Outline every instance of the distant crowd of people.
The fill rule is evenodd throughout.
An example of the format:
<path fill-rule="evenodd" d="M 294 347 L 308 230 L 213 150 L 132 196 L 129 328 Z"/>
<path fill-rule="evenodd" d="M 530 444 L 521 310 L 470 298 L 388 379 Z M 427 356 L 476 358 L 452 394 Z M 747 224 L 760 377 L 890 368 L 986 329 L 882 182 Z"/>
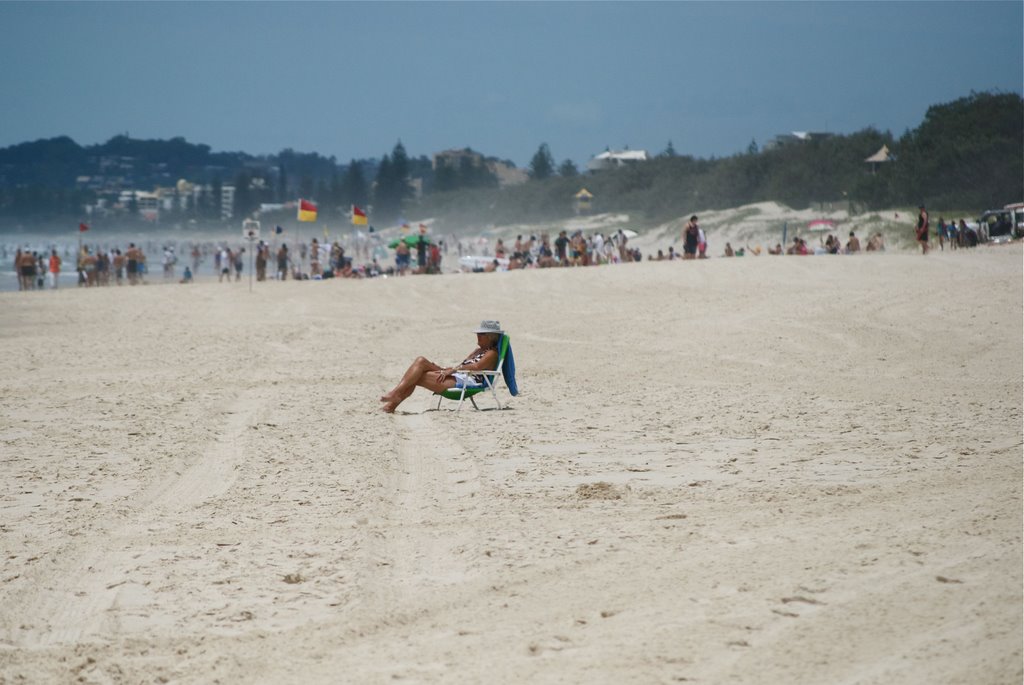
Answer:
<path fill-rule="evenodd" d="M 296 256 L 285 242 L 273 245 L 261 240 L 253 246 L 255 280 L 313 280 L 441 273 L 443 255 L 449 252 L 445 241 L 434 241 L 422 226 L 419 235 L 404 235 L 392 242 L 394 265 L 383 265 L 382 260 L 387 254 L 377 235 L 357 243 L 351 248 L 362 264 L 355 264 L 340 241 L 299 241 Z M 609 234 L 561 230 L 553 241 L 546 233 L 526 237 L 518 235 L 511 247 L 498 237 L 491 257 L 486 244 L 471 270 L 485 272 L 520 269 L 589 266 L 643 261 L 641 251 L 628 243 L 633 233 L 621 229 Z M 133 242 L 125 249 L 82 245 L 74 256 L 65 248 L 63 259 L 56 248 L 40 251 L 17 248 L 13 263 L 20 290 L 57 288 L 67 261 L 73 260 L 79 287 L 88 287 L 145 283 L 149 271 L 145 251 Z M 781 243 L 765 249 L 758 245 L 735 248 L 726 241 L 722 257 L 777 255 L 851 254 L 886 250 L 882 233 L 871 234 L 863 248 L 855 232 L 850 231 L 846 242 L 830 234 L 813 247 L 800 235 L 784 248 Z M 219 282 L 241 281 L 245 266 L 246 247 L 209 242 L 189 244 L 191 263 L 185 266 L 178 283 L 192 283 L 205 261 L 210 260 Z M 672 246 L 647 256 L 648 261 L 708 259 L 708 237 L 693 214 L 681 232 L 682 252 Z M 976 247 L 981 240 L 977 231 L 963 220 L 947 222 L 940 216 L 935 234 L 942 250 L 947 244 L 953 249 Z M 178 259 L 174 244 L 163 245 L 162 265 L 164 281 L 175 281 Z M 930 223 L 926 209 L 921 206 L 914 234 L 925 255 L 929 249 Z M 454 238 L 460 258 L 470 253 L 470 246 Z M 5 246 L 0 256 L 10 256 Z"/>
<path fill-rule="evenodd" d="M 133 285 L 143 282 L 146 271 L 146 257 L 143 251 L 132 242 L 123 253 L 120 249 L 104 250 L 83 245 L 78 252 L 75 262 L 75 270 L 78 275 L 78 285 L 82 287 L 106 286 L 112 283 L 120 285 L 124 282 Z M 51 248 L 50 253 L 18 248 L 15 253 L 14 268 L 18 278 L 19 290 L 33 290 L 47 288 L 58 289 L 65 260 L 59 254 L 57 248 Z"/>
<path fill-rule="evenodd" d="M 582 230 L 576 230 L 570 235 L 567 230 L 561 230 L 553 242 L 548 234 L 543 233 L 539 236 L 518 235 L 512 246 L 507 246 L 501 237 L 496 240 L 493 258 L 471 270 L 486 272 L 533 268 L 576 267 L 642 261 L 641 250 L 628 246 L 628 237 L 622 229 L 607 236 L 599 232 L 586 237 Z"/>
<path fill-rule="evenodd" d="M 947 243 L 952 250 L 975 247 L 983 240 L 975 228 L 971 226 L 963 219 L 959 219 L 959 224 L 953 219 L 948 224 L 941 215 L 936 226 L 935 235 L 938 240 L 940 251 L 944 251 Z M 923 254 L 927 254 L 929 250 L 929 239 L 931 235 L 929 215 L 925 206 L 921 204 L 914 234 Z"/>

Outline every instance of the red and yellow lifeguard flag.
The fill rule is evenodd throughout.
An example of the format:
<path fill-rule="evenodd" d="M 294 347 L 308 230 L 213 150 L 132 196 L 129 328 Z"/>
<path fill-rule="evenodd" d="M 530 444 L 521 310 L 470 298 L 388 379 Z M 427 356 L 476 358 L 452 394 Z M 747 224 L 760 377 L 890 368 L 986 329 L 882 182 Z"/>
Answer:
<path fill-rule="evenodd" d="M 365 211 L 354 205 L 352 205 L 352 225 L 368 225 L 368 220 Z"/>
<path fill-rule="evenodd" d="M 314 203 L 301 199 L 299 200 L 298 215 L 298 221 L 303 222 L 315 222 L 317 218 L 317 207 Z"/>

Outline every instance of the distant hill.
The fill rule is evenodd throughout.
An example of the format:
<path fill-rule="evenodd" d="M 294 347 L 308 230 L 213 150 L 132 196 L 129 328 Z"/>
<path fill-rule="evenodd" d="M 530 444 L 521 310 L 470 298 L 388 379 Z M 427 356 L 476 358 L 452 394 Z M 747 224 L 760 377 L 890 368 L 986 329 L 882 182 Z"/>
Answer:
<path fill-rule="evenodd" d="M 870 128 L 852 134 L 821 137 L 719 159 L 700 159 L 672 154 L 592 174 L 576 175 L 573 168 L 546 179 L 504 188 L 488 183 L 451 190 L 451 179 L 435 185 L 429 158 L 401 159 L 409 182 L 415 180 L 419 193 L 404 193 L 404 215 L 430 216 L 454 228 L 558 220 L 573 216 L 573 196 L 583 186 L 594 194 L 593 212 L 626 212 L 652 226 L 694 210 L 724 208 L 773 201 L 798 209 L 828 203 L 844 203 L 855 212 L 920 204 L 977 210 L 1021 200 L 1024 171 L 1024 100 L 1016 94 L 974 93 L 955 101 L 930 107 L 921 126 L 898 137 Z M 150 190 L 157 186 L 172 187 L 179 178 L 198 184 L 243 184 L 247 212 L 262 202 L 282 202 L 303 196 L 323 202 L 340 216 L 350 200 L 345 188 L 348 165 L 318 154 L 284 150 L 274 155 L 256 156 L 241 152 L 213 152 L 208 145 L 187 142 L 184 138 L 142 141 L 120 134 L 101 144 L 82 146 L 66 136 L 24 143 L 0 149 L 0 219 L 81 217 L 85 205 L 128 189 Z M 382 164 L 388 168 L 388 155 L 379 160 L 359 160 L 359 181 L 367 194 Z M 195 205 L 172 218 L 220 222 L 220 211 Z M 872 165 L 864 161 L 885 146 L 892 161 Z"/>

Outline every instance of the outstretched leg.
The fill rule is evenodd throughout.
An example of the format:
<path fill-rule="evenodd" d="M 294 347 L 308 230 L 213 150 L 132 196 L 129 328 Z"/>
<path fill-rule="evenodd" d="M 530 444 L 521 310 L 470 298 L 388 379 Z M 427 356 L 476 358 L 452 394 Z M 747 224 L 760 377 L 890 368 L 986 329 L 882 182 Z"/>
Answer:
<path fill-rule="evenodd" d="M 450 377 L 442 381 L 438 381 L 435 374 L 443 368 L 423 357 L 418 357 L 409 367 L 397 385 L 389 392 L 380 397 L 380 401 L 384 403 L 382 409 L 386 412 L 390 413 L 394 412 L 398 405 L 412 394 L 417 386 L 425 387 L 433 392 L 437 392 L 455 386 L 455 379 Z"/>
<path fill-rule="evenodd" d="M 426 372 L 436 372 L 443 368 L 421 356 L 416 358 L 408 368 L 399 382 L 391 391 L 381 396 L 380 402 L 388 402 L 398 398 L 404 399 L 415 388 L 420 377 Z"/>

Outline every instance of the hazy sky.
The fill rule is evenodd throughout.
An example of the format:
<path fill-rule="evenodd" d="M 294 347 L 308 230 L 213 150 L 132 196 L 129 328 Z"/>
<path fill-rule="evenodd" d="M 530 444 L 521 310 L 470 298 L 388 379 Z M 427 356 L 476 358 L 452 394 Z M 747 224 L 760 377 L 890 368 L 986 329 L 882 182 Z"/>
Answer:
<path fill-rule="evenodd" d="M 557 162 L 570 158 L 580 165 L 607 147 L 662 151 L 670 139 L 679 154 L 727 156 L 783 131 L 808 130 L 848 133 L 870 126 L 898 134 L 919 124 L 929 106 L 987 89 L 1021 93 L 1024 83 L 1024 2 L 934 2 L 384 3 L 0 2 L 0 146 L 65 134 L 82 144 L 98 143 L 124 131 L 137 138 L 183 137 L 219 149 L 271 154 L 287 147 L 347 159 L 381 156 L 400 138 L 412 156 L 465 146 L 525 165 L 541 143 L 547 142 Z"/>

